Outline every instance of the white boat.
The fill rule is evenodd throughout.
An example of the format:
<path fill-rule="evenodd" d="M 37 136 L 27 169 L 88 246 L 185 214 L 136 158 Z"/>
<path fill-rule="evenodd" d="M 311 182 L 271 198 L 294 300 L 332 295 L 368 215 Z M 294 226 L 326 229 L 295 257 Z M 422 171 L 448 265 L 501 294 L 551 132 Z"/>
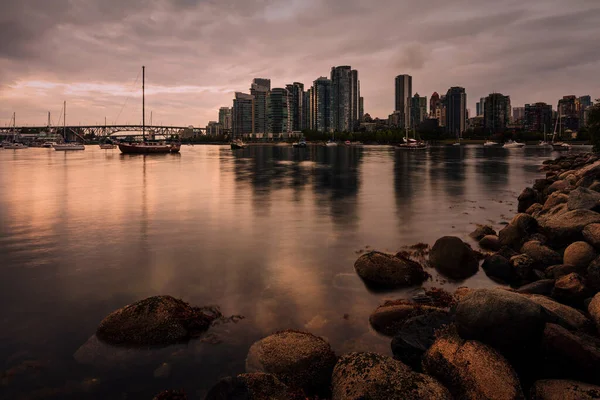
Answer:
<path fill-rule="evenodd" d="M 64 114 L 63 119 L 63 136 L 66 143 L 54 144 L 53 147 L 56 151 L 68 151 L 81 150 L 85 150 L 85 146 L 83 144 L 66 142 L 67 138 L 66 129 L 66 100 L 64 103 L 63 110 Z"/>
<path fill-rule="evenodd" d="M 58 143 L 54 142 L 46 141 L 48 142 L 44 142 L 41 147 L 46 148 L 54 148 L 52 147 Z"/>
<path fill-rule="evenodd" d="M 28 148 L 28 146 L 22 143 L 16 141 L 18 136 L 16 128 L 16 113 L 13 113 L 12 121 L 13 123 L 13 137 L 12 142 L 4 142 L 2 147 L 5 149 L 11 149 L 15 150 L 20 149 L 24 149 Z"/>
<path fill-rule="evenodd" d="M 240 149 L 244 149 L 246 146 L 246 145 L 241 139 L 237 139 L 233 141 L 230 144 L 232 150 Z"/>
<path fill-rule="evenodd" d="M 325 145 L 328 147 L 331 147 L 339 145 L 336 142 L 332 141 L 328 141 Z"/>
<path fill-rule="evenodd" d="M 427 144 L 423 141 L 419 141 L 413 138 L 408 138 L 408 130 L 405 130 L 406 134 L 405 138 L 403 138 L 403 143 L 396 146 L 396 148 L 404 150 L 423 150 L 427 148 Z"/>
<path fill-rule="evenodd" d="M 524 143 L 520 143 L 512 140 L 508 140 L 503 146 L 503 148 L 521 148 L 525 146 L 525 144 Z"/>
<path fill-rule="evenodd" d="M 13 143 L 6 144 L 2 147 L 5 149 L 11 149 L 15 150 L 20 149 L 24 149 L 28 148 L 28 146 L 22 143 L 18 143 L 17 142 Z"/>
<path fill-rule="evenodd" d="M 552 146 L 552 144 L 547 141 L 546 132 L 546 124 L 544 124 L 544 139 L 538 143 L 538 147 L 547 148 L 551 148 Z"/>
<path fill-rule="evenodd" d="M 491 146 L 496 146 L 500 144 L 498 143 L 493 141 L 487 140 L 484 144 L 484 146 L 488 147 Z"/>
<path fill-rule="evenodd" d="M 562 129 L 560 110 L 559 108 L 558 116 L 556 121 L 552 139 L 552 141 L 551 145 L 554 151 L 568 151 L 571 149 L 571 145 L 563 142 L 556 142 L 555 140 L 557 133 L 557 129 L 560 137 L 560 133 Z"/>
<path fill-rule="evenodd" d="M 306 139 L 302 139 L 298 142 L 296 142 L 291 145 L 295 148 L 303 148 L 307 147 L 307 144 L 305 140 Z"/>

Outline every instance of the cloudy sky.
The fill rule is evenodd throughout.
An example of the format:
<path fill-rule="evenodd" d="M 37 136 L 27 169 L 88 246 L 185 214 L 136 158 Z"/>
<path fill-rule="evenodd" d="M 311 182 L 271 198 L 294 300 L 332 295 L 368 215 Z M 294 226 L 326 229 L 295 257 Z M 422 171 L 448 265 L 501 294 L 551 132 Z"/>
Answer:
<path fill-rule="evenodd" d="M 510 95 L 514 106 L 541 100 L 555 105 L 560 96 L 571 94 L 600 97 L 600 0 L 428 0 L 163 0 L 0 0 L 0 125 L 7 124 L 13 111 L 17 113 L 17 124 L 45 124 L 48 110 L 57 124 L 63 100 L 67 100 L 67 122 L 71 124 L 112 123 L 139 123 L 141 119 L 140 66 L 146 65 L 147 110 L 153 112 L 153 123 L 205 126 L 208 120 L 216 120 L 219 106 L 231 106 L 234 91 L 247 91 L 254 77 L 270 78 L 274 88 L 299 80 L 307 85 L 320 76 L 328 76 L 333 65 L 350 65 L 358 70 L 367 113 L 384 118 L 394 109 L 394 76 L 407 73 L 413 76 L 413 90 L 428 97 L 435 91 L 443 94 L 451 86 L 465 86 L 472 114 L 477 99 L 494 91 Z"/>

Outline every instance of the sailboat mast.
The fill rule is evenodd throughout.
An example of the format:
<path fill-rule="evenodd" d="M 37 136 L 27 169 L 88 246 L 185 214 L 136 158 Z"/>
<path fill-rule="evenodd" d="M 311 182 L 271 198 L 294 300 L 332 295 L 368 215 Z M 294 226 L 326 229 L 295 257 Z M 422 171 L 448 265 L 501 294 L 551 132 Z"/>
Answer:
<path fill-rule="evenodd" d="M 64 112 L 63 121 L 63 130 L 64 138 L 65 142 L 69 141 L 67 140 L 66 123 L 66 101 L 64 101 L 64 105 L 63 108 Z"/>
<path fill-rule="evenodd" d="M 142 69 L 142 78 L 143 102 L 143 116 L 142 120 L 143 132 L 143 141 L 145 141 L 145 66 L 143 66 Z"/>

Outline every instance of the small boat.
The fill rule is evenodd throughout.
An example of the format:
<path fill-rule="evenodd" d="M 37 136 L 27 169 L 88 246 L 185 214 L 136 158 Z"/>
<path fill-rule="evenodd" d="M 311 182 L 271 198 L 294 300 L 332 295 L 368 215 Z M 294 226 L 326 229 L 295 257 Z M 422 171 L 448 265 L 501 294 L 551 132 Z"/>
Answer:
<path fill-rule="evenodd" d="M 237 140 L 232 141 L 230 145 L 232 150 L 240 149 L 244 149 L 246 146 L 246 145 L 241 139 L 237 139 Z"/>
<path fill-rule="evenodd" d="M 554 151 L 567 151 L 571 149 L 571 145 L 563 142 L 556 142 L 555 140 L 557 135 L 557 133 L 560 138 L 562 135 L 562 129 L 561 116 L 559 112 L 555 125 L 554 132 L 552 138 L 551 146 Z"/>
<path fill-rule="evenodd" d="M 350 140 L 348 140 L 343 143 L 347 146 L 350 146 L 352 144 Z"/>
<path fill-rule="evenodd" d="M 524 143 L 520 143 L 512 140 L 508 140 L 503 146 L 503 148 L 521 148 L 525 146 L 525 144 Z"/>
<path fill-rule="evenodd" d="M 549 148 L 553 147 L 552 146 L 552 144 L 546 141 L 543 141 L 543 140 L 538 143 L 538 147 Z"/>
<path fill-rule="evenodd" d="M 13 113 L 12 121 L 13 123 L 13 137 L 12 142 L 3 142 L 3 146 L 1 146 L 5 149 L 14 149 L 12 150 L 24 149 L 28 148 L 28 146 L 22 143 L 16 141 L 18 136 L 16 126 L 16 113 Z"/>
<path fill-rule="evenodd" d="M 491 146 L 496 146 L 500 144 L 498 143 L 493 141 L 487 140 L 484 144 L 484 146 L 488 147 Z"/>
<path fill-rule="evenodd" d="M 55 143 L 52 147 L 57 151 L 66 151 L 85 150 L 85 146 L 83 144 L 67 142 L 66 123 L 66 100 L 64 103 L 63 110 L 64 114 L 63 119 L 63 137 L 66 143 Z"/>
<path fill-rule="evenodd" d="M 403 143 L 397 145 L 396 148 L 406 150 L 423 150 L 427 148 L 427 144 L 423 141 L 419 141 L 414 138 L 409 138 L 408 135 L 408 130 L 405 130 L 406 134 L 405 138 L 403 138 Z M 414 133 L 414 134 L 416 138 L 416 133 Z"/>
<path fill-rule="evenodd" d="M 43 148 L 53 148 L 54 145 L 58 143 L 54 142 L 47 141 L 45 142 L 40 146 Z"/>
<path fill-rule="evenodd" d="M 305 139 L 302 139 L 298 142 L 296 142 L 291 145 L 295 148 L 305 148 L 307 147 L 307 143 L 306 143 Z"/>
<path fill-rule="evenodd" d="M 5 149 L 11 149 L 15 150 L 20 149 L 25 149 L 29 147 L 23 143 L 15 142 L 13 143 L 4 144 L 3 147 Z"/>
<path fill-rule="evenodd" d="M 338 145 L 337 142 L 335 142 L 331 140 L 327 142 L 326 142 L 325 146 L 330 147 L 336 146 Z"/>
<path fill-rule="evenodd" d="M 571 149 L 571 145 L 567 143 L 561 142 L 555 142 L 551 144 L 553 150 L 556 151 L 567 151 Z"/>

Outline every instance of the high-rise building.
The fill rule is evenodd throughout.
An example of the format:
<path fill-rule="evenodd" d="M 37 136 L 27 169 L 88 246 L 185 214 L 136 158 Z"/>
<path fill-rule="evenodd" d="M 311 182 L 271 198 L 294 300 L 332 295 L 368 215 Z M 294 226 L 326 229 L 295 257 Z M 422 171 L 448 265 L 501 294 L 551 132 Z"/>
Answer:
<path fill-rule="evenodd" d="M 360 98 L 359 90 L 358 71 L 352 70 L 350 66 L 339 66 L 331 68 L 331 78 L 332 88 L 331 93 L 333 129 L 342 132 L 349 132 L 354 131 L 358 121 L 359 98 Z"/>
<path fill-rule="evenodd" d="M 476 111 L 477 116 L 483 116 L 485 107 L 485 98 L 483 97 L 482 96 L 477 104 Z"/>
<path fill-rule="evenodd" d="M 410 107 L 412 95 L 412 77 L 409 75 L 398 75 L 395 79 L 395 111 L 398 111 L 402 113 L 402 118 L 401 125 L 405 127 L 410 126 Z"/>
<path fill-rule="evenodd" d="M 279 137 L 284 133 L 289 133 L 292 129 L 292 113 L 290 109 L 290 100 L 292 97 L 287 89 L 283 88 L 273 88 L 269 93 L 267 100 L 268 132 L 274 136 L 272 137 Z"/>
<path fill-rule="evenodd" d="M 312 87 L 303 93 L 303 125 L 304 129 L 313 129 L 311 125 L 311 105 Z"/>
<path fill-rule="evenodd" d="M 427 97 L 422 97 L 417 93 L 411 98 L 411 114 L 410 119 L 412 122 L 411 128 L 416 128 L 420 123 L 424 121 L 427 115 Z"/>
<path fill-rule="evenodd" d="M 577 97 L 573 95 L 568 95 L 559 100 L 557 109 L 559 114 L 562 128 L 563 131 L 569 129 L 575 131 L 579 130 L 579 123 L 580 115 L 578 101 Z"/>
<path fill-rule="evenodd" d="M 304 128 L 304 111 L 304 83 L 294 82 L 295 83 L 286 85 L 286 88 L 290 94 L 289 103 L 291 118 L 292 121 L 291 126 L 291 131 L 302 131 Z"/>
<path fill-rule="evenodd" d="M 323 132 L 330 132 L 333 130 L 332 107 L 332 84 L 331 80 L 324 77 L 321 77 L 313 82 L 313 86 L 311 89 L 311 114 L 311 129 Z"/>
<path fill-rule="evenodd" d="M 255 109 L 254 96 L 236 91 L 233 102 L 232 117 L 232 122 L 233 136 L 237 138 L 251 136 L 249 135 L 254 135 L 254 113 Z"/>
<path fill-rule="evenodd" d="M 510 98 L 509 96 L 505 96 L 499 93 L 493 93 L 485 98 L 484 109 L 484 121 L 483 126 L 486 133 L 490 134 L 498 132 L 503 132 L 507 127 L 510 121 L 511 109 Z"/>
<path fill-rule="evenodd" d="M 524 127 L 526 131 L 533 132 L 549 132 L 553 131 L 552 122 L 552 106 L 542 102 L 539 102 L 534 104 L 526 104 L 524 108 Z"/>
<path fill-rule="evenodd" d="M 514 107 L 512 110 L 512 119 L 515 123 L 523 120 L 524 118 L 524 111 L 525 111 L 524 107 Z"/>
<path fill-rule="evenodd" d="M 587 95 L 578 98 L 579 107 L 579 111 L 580 127 L 584 127 L 588 125 L 587 111 L 593 104 L 592 99 L 591 101 L 591 96 Z"/>
<path fill-rule="evenodd" d="M 214 121 L 209 121 L 208 125 L 206 127 L 206 135 L 211 136 L 218 136 L 223 134 L 223 126 L 220 122 Z"/>
<path fill-rule="evenodd" d="M 440 97 L 438 93 L 434 92 L 431 97 L 430 100 L 430 117 L 433 118 L 438 118 L 436 115 L 437 111 L 440 106 Z"/>
<path fill-rule="evenodd" d="M 445 127 L 446 125 L 447 108 L 446 105 L 446 95 L 441 95 L 440 97 L 440 101 L 438 107 L 436 111 L 435 119 L 437 119 L 440 127 Z"/>
<path fill-rule="evenodd" d="M 231 131 L 232 127 L 232 108 L 228 107 L 221 107 L 219 110 L 219 122 L 222 126 L 224 131 L 227 133 Z"/>
<path fill-rule="evenodd" d="M 267 110 L 267 97 L 271 87 L 270 79 L 259 78 L 255 78 L 250 89 L 250 94 L 254 96 L 254 133 L 261 136 L 267 132 L 267 125 L 268 123 L 266 114 Z"/>
<path fill-rule="evenodd" d="M 458 136 L 464 132 L 466 128 L 466 110 L 467 98 L 465 90 L 463 87 L 452 87 L 446 92 L 445 103 L 446 109 L 445 128 L 447 133 Z"/>
<path fill-rule="evenodd" d="M 359 97 L 359 122 L 363 122 L 364 116 L 364 99 L 361 95 L 361 97 Z"/>

